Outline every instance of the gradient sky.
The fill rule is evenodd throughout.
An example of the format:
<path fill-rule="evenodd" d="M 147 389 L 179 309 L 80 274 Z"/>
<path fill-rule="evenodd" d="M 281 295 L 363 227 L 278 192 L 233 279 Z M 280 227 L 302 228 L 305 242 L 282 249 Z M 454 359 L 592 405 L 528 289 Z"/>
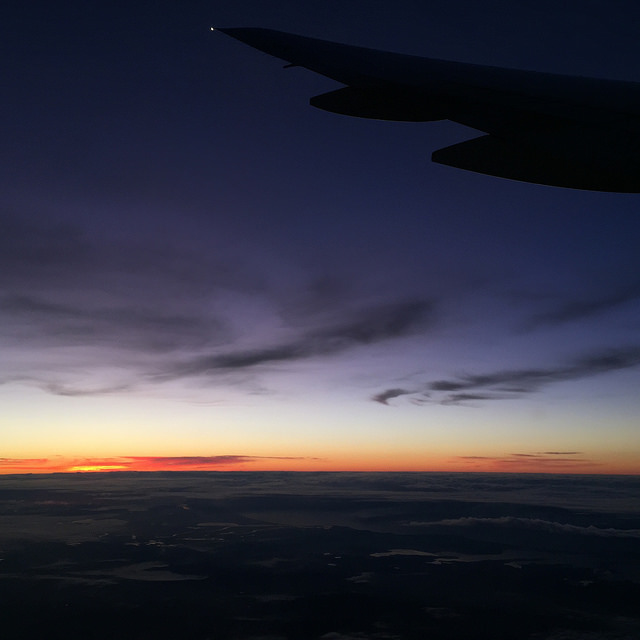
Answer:
<path fill-rule="evenodd" d="M 388 123 L 349 118 L 310 108 L 308 98 L 340 86 L 303 68 L 282 70 L 283 63 L 210 29 L 214 26 L 259 26 L 380 49 L 483 64 L 640 81 L 640 7 L 636 2 L 471 0 L 315 1 L 24 3 L 3 10 L 0 260 L 0 472 L 84 469 L 161 469 L 477 470 L 640 473 L 640 196 L 581 192 L 500 180 L 430 163 L 431 151 L 472 137 L 475 132 L 453 123 Z"/>

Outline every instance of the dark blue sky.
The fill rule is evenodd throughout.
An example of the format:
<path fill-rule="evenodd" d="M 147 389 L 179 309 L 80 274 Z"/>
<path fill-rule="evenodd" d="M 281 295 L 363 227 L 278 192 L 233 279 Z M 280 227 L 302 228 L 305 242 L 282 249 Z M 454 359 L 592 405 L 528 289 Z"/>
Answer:
<path fill-rule="evenodd" d="M 393 440 L 397 456 L 449 456 L 451 469 L 459 456 L 501 460 L 518 451 L 586 451 L 581 468 L 639 469 L 638 398 L 640 351 L 640 201 L 637 196 L 581 192 L 506 181 L 431 164 L 430 152 L 473 136 L 473 131 L 451 123 L 388 123 L 347 118 L 310 108 L 307 100 L 338 85 L 301 68 L 282 70 L 283 63 L 211 30 L 210 26 L 259 26 L 375 48 L 484 64 L 640 81 L 640 7 L 634 2 L 409 2 L 255 2 L 13 3 L 3 11 L 0 279 L 0 377 L 10 455 L 140 455 L 159 423 L 163 434 L 152 446 L 160 455 L 251 454 L 322 456 L 334 469 L 353 447 L 377 456 Z M 221 424 L 233 424 L 234 437 L 220 435 Z"/>

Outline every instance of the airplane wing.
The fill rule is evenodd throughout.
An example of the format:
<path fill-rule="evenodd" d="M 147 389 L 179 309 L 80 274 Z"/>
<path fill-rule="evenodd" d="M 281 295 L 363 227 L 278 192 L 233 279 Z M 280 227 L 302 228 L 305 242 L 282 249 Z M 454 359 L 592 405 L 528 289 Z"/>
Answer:
<path fill-rule="evenodd" d="M 290 66 L 300 66 L 337 81 L 346 86 L 310 99 L 311 105 L 329 111 L 352 116 L 377 119 L 421 122 L 446 119 L 476 129 L 485 135 L 435 151 L 431 159 L 437 163 L 490 175 L 540 184 L 598 191 L 640 193 L 640 83 L 607 80 L 501 68 L 412 56 L 363 48 L 259 28 L 223 28 L 218 30 L 251 46 L 288 62 Z"/>

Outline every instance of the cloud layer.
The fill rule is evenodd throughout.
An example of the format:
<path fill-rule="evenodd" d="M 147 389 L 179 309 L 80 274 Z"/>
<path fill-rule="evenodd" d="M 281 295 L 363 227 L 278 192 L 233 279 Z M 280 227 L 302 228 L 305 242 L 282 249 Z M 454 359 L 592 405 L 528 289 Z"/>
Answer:
<path fill-rule="evenodd" d="M 0 383 L 22 383 L 36 386 L 49 393 L 66 396 L 115 395 L 171 381 L 219 374 L 220 383 L 233 384 L 231 373 L 255 376 L 260 369 L 338 354 L 356 346 L 371 345 L 418 332 L 433 326 L 436 302 L 423 297 L 361 295 L 351 290 L 345 280 L 310 272 L 275 277 L 238 252 L 214 247 L 194 247 L 189 252 L 165 238 L 160 260 L 155 236 L 150 243 L 135 235 L 108 242 L 83 232 L 78 224 L 42 222 L 5 214 L 0 220 L 0 344 L 5 344 L 5 371 L 0 373 Z"/>
<path fill-rule="evenodd" d="M 420 403 L 434 403 L 446 405 L 456 405 L 495 400 L 513 399 L 528 394 L 538 392 L 545 387 L 563 382 L 582 379 L 593 376 L 640 366 L 640 346 L 632 345 L 624 349 L 613 349 L 589 353 L 566 363 L 544 368 L 509 369 L 480 374 L 466 374 L 427 383 L 421 389 L 411 390 L 392 388 L 376 394 L 371 399 L 382 404 L 389 404 L 389 400 L 403 396 L 407 396 Z"/>
<path fill-rule="evenodd" d="M 207 356 L 198 356 L 189 361 L 181 363 L 166 373 L 160 374 L 160 378 L 175 378 L 210 374 L 223 371 L 236 371 L 250 368 L 265 364 L 295 361 L 311 357 L 331 355 L 359 345 L 367 345 L 403 336 L 414 332 L 430 320 L 433 305 L 426 301 L 409 301 L 362 309 L 338 323 L 308 330 L 292 340 L 264 348 L 233 351 Z"/>

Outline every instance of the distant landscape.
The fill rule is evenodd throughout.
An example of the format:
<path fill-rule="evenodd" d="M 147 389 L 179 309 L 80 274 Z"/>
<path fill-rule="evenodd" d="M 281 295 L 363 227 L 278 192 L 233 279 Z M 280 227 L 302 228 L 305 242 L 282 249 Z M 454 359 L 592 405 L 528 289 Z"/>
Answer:
<path fill-rule="evenodd" d="M 5 638 L 180 638 L 264 640 L 315 638 L 324 640 L 430 638 L 434 639 L 631 640 L 640 636 L 640 478 L 633 476 L 580 476 L 509 474 L 159 472 L 1 476 L 0 481 L 0 624 Z"/>

